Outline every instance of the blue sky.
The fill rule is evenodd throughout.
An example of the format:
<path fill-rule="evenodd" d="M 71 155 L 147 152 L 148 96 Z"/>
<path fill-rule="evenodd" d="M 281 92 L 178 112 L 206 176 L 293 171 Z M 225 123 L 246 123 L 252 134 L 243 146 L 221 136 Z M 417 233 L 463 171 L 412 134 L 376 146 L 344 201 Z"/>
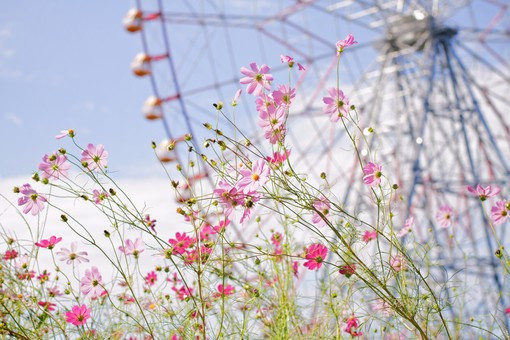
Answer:
<path fill-rule="evenodd" d="M 131 4 L 127 2 L 91 0 L 77 6 L 75 2 L 59 1 L 4 2 L 0 15 L 0 152 L 3 156 L 0 162 L 0 177 L 19 175 L 28 175 L 35 170 L 42 156 L 62 146 L 71 146 L 69 141 L 56 141 L 53 136 L 63 129 L 74 128 L 78 134 L 78 141 L 83 144 L 90 142 L 104 144 L 110 153 L 112 171 L 122 168 L 123 173 L 133 174 L 142 165 L 150 167 L 156 163 L 149 144 L 152 139 L 159 139 L 162 135 L 162 125 L 147 123 L 141 115 L 142 103 L 151 92 L 147 81 L 136 79 L 130 72 L 129 65 L 133 57 L 141 49 L 139 37 L 125 33 L 121 21 Z"/>

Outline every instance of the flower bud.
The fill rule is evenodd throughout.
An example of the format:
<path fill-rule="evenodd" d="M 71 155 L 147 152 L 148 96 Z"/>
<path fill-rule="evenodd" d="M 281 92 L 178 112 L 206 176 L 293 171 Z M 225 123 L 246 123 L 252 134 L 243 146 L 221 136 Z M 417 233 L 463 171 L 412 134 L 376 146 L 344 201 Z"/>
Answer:
<path fill-rule="evenodd" d="M 61 215 L 61 219 L 63 222 L 67 222 L 68 220 L 67 216 L 63 214 Z"/>

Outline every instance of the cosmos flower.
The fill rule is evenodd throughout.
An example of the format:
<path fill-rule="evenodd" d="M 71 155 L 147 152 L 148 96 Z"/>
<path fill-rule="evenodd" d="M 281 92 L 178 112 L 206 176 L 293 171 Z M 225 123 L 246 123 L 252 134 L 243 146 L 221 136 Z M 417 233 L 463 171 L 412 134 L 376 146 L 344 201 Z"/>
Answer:
<path fill-rule="evenodd" d="M 32 188 L 30 184 L 24 184 L 19 190 L 23 197 L 18 198 L 18 206 L 24 206 L 23 213 L 28 214 L 30 211 L 33 216 L 39 214 L 44 208 L 44 203 L 48 201 L 45 196 L 39 194 Z"/>
<path fill-rule="evenodd" d="M 88 319 L 90 318 L 90 314 L 92 310 L 89 308 L 84 304 L 81 306 L 77 306 L 79 305 L 74 306 L 71 311 L 66 312 L 66 322 L 70 323 L 76 326 L 80 326 L 85 324 Z"/>
<path fill-rule="evenodd" d="M 306 250 L 305 257 L 308 261 L 303 264 L 310 270 L 314 270 L 314 269 L 318 270 L 322 265 L 323 261 L 326 259 L 328 250 L 327 247 L 319 243 L 317 243 L 309 246 Z"/>
<path fill-rule="evenodd" d="M 241 67 L 241 73 L 245 75 L 240 81 L 241 84 L 246 84 L 248 85 L 246 89 L 247 93 L 257 96 L 261 95 L 265 89 L 270 91 L 271 87 L 270 83 L 273 79 L 273 75 L 269 74 L 270 68 L 264 64 L 259 68 L 256 63 L 250 63 L 250 69 L 245 67 Z"/>
<path fill-rule="evenodd" d="M 328 92 L 330 96 L 323 97 L 323 101 L 326 106 L 323 110 L 324 113 L 330 116 L 330 122 L 337 122 L 341 116 L 342 117 L 348 114 L 350 105 L 349 104 L 349 100 L 340 89 L 335 88 L 331 88 Z"/>

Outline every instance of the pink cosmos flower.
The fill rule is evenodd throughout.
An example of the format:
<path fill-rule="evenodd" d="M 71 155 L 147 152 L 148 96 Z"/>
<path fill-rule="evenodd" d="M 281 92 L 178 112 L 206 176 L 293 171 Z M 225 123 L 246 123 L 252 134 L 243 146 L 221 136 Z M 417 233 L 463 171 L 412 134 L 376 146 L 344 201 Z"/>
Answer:
<path fill-rule="evenodd" d="M 377 235 L 377 232 L 375 231 L 366 231 L 363 236 L 362 240 L 367 243 L 372 240 L 376 239 Z"/>
<path fill-rule="evenodd" d="M 494 222 L 495 225 L 499 225 L 504 223 L 509 216 L 510 207 L 510 203 L 509 202 L 508 204 L 506 200 L 499 200 L 491 209 L 491 218 Z"/>
<path fill-rule="evenodd" d="M 275 152 L 273 153 L 273 157 L 267 156 L 266 159 L 268 162 L 277 166 L 281 165 L 284 161 L 285 162 L 290 155 L 291 154 L 291 150 L 286 150 L 285 153 Z"/>
<path fill-rule="evenodd" d="M 344 48 L 351 46 L 357 43 L 358 42 L 354 40 L 354 36 L 352 34 L 348 34 L 346 38 L 343 40 L 338 41 L 336 44 L 337 52 L 337 56 L 338 56 L 343 52 Z"/>
<path fill-rule="evenodd" d="M 250 66 L 251 70 L 245 67 L 241 67 L 241 73 L 245 75 L 240 81 L 241 84 L 248 84 L 246 90 L 248 94 L 252 94 L 258 96 L 263 93 L 264 89 L 268 90 L 272 89 L 270 83 L 273 79 L 273 75 L 269 74 L 270 69 L 266 64 L 261 65 L 260 70 L 256 63 L 251 63 Z"/>
<path fill-rule="evenodd" d="M 237 106 L 237 102 L 242 92 L 242 90 L 240 89 L 238 90 L 237 90 L 233 98 L 232 102 L 232 106 Z"/>
<path fill-rule="evenodd" d="M 66 322 L 70 323 L 76 326 L 80 326 L 85 324 L 90 317 L 90 314 L 92 310 L 89 308 L 84 304 L 81 306 L 77 306 L 79 305 L 74 306 L 71 311 L 66 312 Z"/>
<path fill-rule="evenodd" d="M 173 251 L 178 254 L 183 254 L 186 250 L 186 249 L 192 245 L 196 242 L 194 238 L 188 236 L 184 233 L 181 233 L 177 232 L 176 235 L 175 239 L 169 239 L 169 243 L 173 246 Z"/>
<path fill-rule="evenodd" d="M 71 129 L 67 130 L 61 130 L 59 134 L 54 137 L 57 139 L 61 139 L 69 135 L 69 136 L 74 137 L 74 131 Z"/>
<path fill-rule="evenodd" d="M 34 216 L 44 209 L 44 203 L 48 201 L 45 196 L 39 194 L 32 188 L 30 184 L 23 184 L 19 190 L 23 197 L 18 198 L 18 206 L 25 206 L 23 209 L 23 213 L 27 214 L 30 212 Z"/>
<path fill-rule="evenodd" d="M 227 296 L 234 294 L 235 290 L 235 289 L 232 285 L 228 285 L 224 286 L 223 284 L 219 284 L 217 288 L 218 292 L 218 293 L 215 294 L 216 297 Z"/>
<path fill-rule="evenodd" d="M 274 91 L 273 91 L 272 95 L 276 104 L 276 105 L 280 106 L 289 107 L 291 104 L 296 95 L 296 90 L 295 88 L 291 88 L 287 85 L 279 85 L 278 89 Z"/>
<path fill-rule="evenodd" d="M 257 191 L 261 187 L 269 180 L 270 169 L 265 160 L 259 158 L 252 166 L 251 170 L 247 169 L 241 170 L 240 173 L 243 177 L 237 182 L 236 186 L 246 194 L 252 193 Z"/>
<path fill-rule="evenodd" d="M 7 261 L 8 260 L 12 260 L 18 257 L 18 252 L 16 250 L 12 249 L 13 250 L 6 250 L 5 255 L 4 253 L 3 259 Z"/>
<path fill-rule="evenodd" d="M 107 192 L 103 191 L 100 191 L 96 189 L 94 189 L 92 193 L 93 193 L 93 198 L 95 203 L 98 204 L 99 204 L 105 199 L 109 196 Z"/>
<path fill-rule="evenodd" d="M 412 217 L 408 217 L 410 218 L 406 219 L 404 226 L 399 232 L 397 235 L 398 237 L 402 237 L 406 235 L 411 232 L 413 227 L 414 227 L 414 218 Z"/>
<path fill-rule="evenodd" d="M 349 278 L 355 273 L 356 269 L 356 265 L 354 263 L 352 264 L 346 264 L 341 266 L 339 270 L 339 273 L 346 276 L 348 278 Z"/>
<path fill-rule="evenodd" d="M 500 188 L 494 187 L 490 185 L 484 188 L 479 183 L 476 187 L 476 189 L 471 186 L 467 186 L 467 190 L 472 194 L 476 196 L 478 196 L 481 201 L 485 201 L 487 198 L 495 196 L 500 193 Z"/>
<path fill-rule="evenodd" d="M 145 283 L 150 286 L 152 286 L 156 283 L 157 279 L 157 275 L 155 271 L 150 271 L 145 278 Z"/>
<path fill-rule="evenodd" d="M 235 207 L 243 204 L 244 199 L 244 195 L 241 189 L 239 189 L 235 186 L 230 185 L 227 181 L 222 180 L 218 183 L 218 187 L 213 191 L 218 198 L 220 203 L 224 209 L 224 214 L 227 219 L 234 211 Z"/>
<path fill-rule="evenodd" d="M 390 260 L 390 265 L 395 272 L 399 272 L 406 269 L 407 265 L 407 263 L 404 257 L 400 254 L 393 256 Z"/>
<path fill-rule="evenodd" d="M 295 261 L 293 263 L 293 273 L 296 278 L 298 278 L 298 269 L 299 271 L 298 263 L 299 262 Z"/>
<path fill-rule="evenodd" d="M 214 230 L 218 233 L 224 232 L 225 231 L 227 226 L 230 224 L 230 220 L 226 219 L 227 220 L 221 220 L 217 226 L 214 226 Z"/>
<path fill-rule="evenodd" d="M 44 239 L 40 241 L 35 243 L 36 246 L 42 248 L 46 248 L 50 249 L 50 250 L 54 248 L 54 246 L 62 240 L 62 237 L 51 236 L 50 239 Z"/>
<path fill-rule="evenodd" d="M 211 225 L 207 224 L 203 226 L 200 231 L 200 239 L 204 241 L 206 240 L 210 240 L 211 236 L 212 235 L 216 234 L 216 232 L 214 228 Z"/>
<path fill-rule="evenodd" d="M 328 250 L 327 247 L 319 243 L 317 243 L 309 246 L 306 250 L 305 258 L 309 260 L 303 264 L 310 270 L 314 270 L 314 269 L 318 270 L 322 265 L 323 261 L 326 259 Z"/>
<path fill-rule="evenodd" d="M 283 238 L 282 234 L 278 232 L 274 232 L 271 238 L 271 242 L 276 246 L 280 246 Z"/>
<path fill-rule="evenodd" d="M 382 166 L 379 165 L 372 162 L 368 162 L 363 169 L 364 175 L 363 179 L 364 183 L 370 186 L 376 186 L 380 184 L 381 183 L 382 171 Z"/>
<path fill-rule="evenodd" d="M 67 173 L 71 165 L 67 160 L 66 156 L 61 154 L 53 153 L 50 155 L 46 155 L 42 158 L 43 162 L 39 164 L 38 168 L 42 171 L 42 177 L 48 179 L 54 178 L 55 179 L 59 179 L 60 176 L 67 176 Z"/>
<path fill-rule="evenodd" d="M 184 300 L 191 297 L 192 296 L 193 288 L 191 287 L 188 288 L 184 285 L 180 287 L 182 288 L 177 289 L 176 287 L 172 287 L 172 290 L 176 292 L 179 300 L 183 301 Z"/>
<path fill-rule="evenodd" d="M 144 218 L 144 222 L 147 226 L 147 227 L 151 228 L 151 229 L 155 234 L 156 232 L 156 230 L 155 229 L 157 220 L 155 219 L 151 219 L 150 215 L 148 214 L 146 214 Z"/>
<path fill-rule="evenodd" d="M 16 259 L 15 262 L 15 267 L 20 270 L 25 270 L 29 268 L 29 264 L 30 260 L 29 256 L 26 254 L 24 254 Z"/>
<path fill-rule="evenodd" d="M 313 212 L 312 221 L 315 224 L 319 227 L 322 227 L 326 225 L 326 221 L 319 215 L 318 211 L 326 218 L 327 218 L 331 207 L 329 202 L 325 197 L 321 197 L 321 198 L 314 201 L 313 206 L 317 211 L 315 211 Z"/>
<path fill-rule="evenodd" d="M 342 117 L 348 114 L 350 106 L 348 97 L 344 95 L 343 90 L 332 88 L 328 91 L 329 95 L 328 97 L 323 97 L 323 101 L 326 106 L 323 110 L 324 113 L 330 116 L 330 122 L 337 122 L 341 116 Z"/>
<path fill-rule="evenodd" d="M 344 331 L 349 334 L 353 337 L 358 337 L 363 335 L 363 333 L 359 331 L 358 332 L 359 326 L 360 327 L 358 318 L 357 318 L 353 315 L 347 319 L 347 325 Z"/>
<path fill-rule="evenodd" d="M 60 252 L 56 252 L 56 255 L 60 257 L 59 260 L 62 261 L 66 261 L 67 264 L 71 264 L 75 261 L 78 263 L 85 262 L 89 262 L 89 260 L 84 256 L 88 256 L 87 252 L 77 252 L 77 247 L 78 243 L 76 242 L 72 242 L 71 245 L 70 249 L 63 247 L 62 247 Z"/>
<path fill-rule="evenodd" d="M 510 315 L 510 307 L 508 307 L 505 309 L 505 313 L 508 315 Z"/>
<path fill-rule="evenodd" d="M 87 162 L 87 169 L 91 171 L 98 169 L 105 169 L 107 166 L 107 162 L 108 152 L 104 148 L 102 144 L 95 146 L 92 144 L 88 144 L 87 148 L 81 152 L 81 156 L 82 154 L 81 162 Z"/>
<path fill-rule="evenodd" d="M 284 126 L 285 122 L 285 116 L 286 110 L 277 110 L 272 104 L 265 109 L 259 110 L 259 119 L 258 124 L 265 132 L 279 129 L 280 127 Z"/>
<path fill-rule="evenodd" d="M 81 291 L 84 295 L 88 296 L 93 299 L 100 297 L 104 295 L 106 291 L 103 287 L 102 277 L 97 267 L 93 266 L 90 270 L 88 269 L 85 270 L 85 276 L 81 280 Z"/>
<path fill-rule="evenodd" d="M 54 303 L 43 301 L 38 301 L 38 305 L 45 309 L 45 310 L 50 311 L 54 311 L 56 306 L 56 304 Z"/>
<path fill-rule="evenodd" d="M 293 58 L 289 56 L 281 55 L 280 56 L 281 62 L 283 63 L 287 63 L 289 67 L 290 68 L 292 68 L 294 66 L 295 62 Z M 305 67 L 299 63 L 297 63 L 299 71 L 304 71 L 305 69 Z"/>
<path fill-rule="evenodd" d="M 125 240 L 124 246 L 119 246 L 119 250 L 126 255 L 132 255 L 136 258 L 138 258 L 139 254 L 143 252 L 144 250 L 144 244 L 141 237 L 137 237 L 134 242 L 129 239 Z"/>
<path fill-rule="evenodd" d="M 442 228 L 447 228 L 452 225 L 453 213 L 452 208 L 448 205 L 443 205 L 441 206 L 440 207 L 439 212 L 436 213 L 436 219 Z"/>

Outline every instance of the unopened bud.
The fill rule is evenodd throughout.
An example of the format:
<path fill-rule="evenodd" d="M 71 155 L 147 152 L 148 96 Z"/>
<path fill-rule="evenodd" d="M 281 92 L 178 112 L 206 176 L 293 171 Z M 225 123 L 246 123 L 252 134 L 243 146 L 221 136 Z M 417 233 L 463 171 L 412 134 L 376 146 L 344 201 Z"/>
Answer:
<path fill-rule="evenodd" d="M 112 188 L 111 189 L 110 187 L 109 192 L 112 196 L 115 196 L 116 195 L 116 191 Z"/>
<path fill-rule="evenodd" d="M 327 177 L 325 172 L 321 172 L 320 176 L 321 178 L 321 179 L 325 180 L 326 178 Z"/>
<path fill-rule="evenodd" d="M 61 215 L 61 219 L 63 222 L 67 222 L 68 220 L 67 216 L 63 214 Z"/>
<path fill-rule="evenodd" d="M 106 230 L 104 230 L 104 235 L 107 239 L 108 238 L 112 235 L 109 234 L 111 233 Z"/>
<path fill-rule="evenodd" d="M 37 172 L 32 175 L 32 179 L 37 182 L 40 180 L 39 174 Z"/>

